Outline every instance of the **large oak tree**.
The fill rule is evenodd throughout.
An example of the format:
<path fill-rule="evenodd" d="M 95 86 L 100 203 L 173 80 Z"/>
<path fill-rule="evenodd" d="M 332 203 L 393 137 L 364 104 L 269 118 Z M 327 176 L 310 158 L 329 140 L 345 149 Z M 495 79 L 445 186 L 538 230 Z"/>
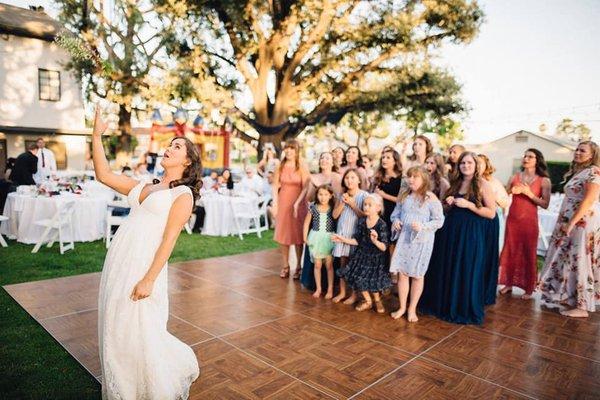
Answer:
<path fill-rule="evenodd" d="M 400 1 L 370 0 L 187 0 L 188 9 L 182 14 L 187 20 L 187 28 L 180 36 L 179 56 L 182 65 L 181 76 L 210 82 L 216 93 L 230 92 L 237 100 L 233 115 L 253 126 L 260 138 L 241 133 L 244 140 L 258 139 L 261 144 L 272 141 L 278 148 L 282 141 L 296 136 L 308 126 L 337 122 L 348 113 L 370 112 L 391 113 L 409 119 L 414 115 L 431 115 L 441 118 L 463 111 L 465 106 L 460 96 L 460 86 L 450 74 L 435 65 L 436 49 L 448 42 L 465 43 L 474 38 L 483 19 L 482 12 L 474 0 L 406 0 Z"/>

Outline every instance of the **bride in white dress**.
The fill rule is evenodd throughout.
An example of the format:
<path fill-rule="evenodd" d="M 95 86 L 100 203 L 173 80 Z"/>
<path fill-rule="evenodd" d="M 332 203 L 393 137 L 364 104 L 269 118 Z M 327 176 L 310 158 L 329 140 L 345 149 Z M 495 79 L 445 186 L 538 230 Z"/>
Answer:
<path fill-rule="evenodd" d="M 102 370 L 102 399 L 132 400 L 137 399 L 151 400 L 188 399 L 190 385 L 200 375 L 197 360 L 192 349 L 167 331 L 168 307 L 167 263 L 182 228 L 191 215 L 195 198 L 201 185 L 201 166 L 199 152 L 188 138 L 174 138 L 166 150 L 161 164 L 166 172 L 162 181 L 155 185 L 140 183 L 126 176 L 111 173 L 100 138 L 107 127 L 97 108 L 93 133 L 93 161 L 97 179 L 120 193 L 127 195 L 131 210 L 129 216 L 119 228 L 112 241 L 105 260 L 100 284 L 98 314 L 99 347 Z"/>

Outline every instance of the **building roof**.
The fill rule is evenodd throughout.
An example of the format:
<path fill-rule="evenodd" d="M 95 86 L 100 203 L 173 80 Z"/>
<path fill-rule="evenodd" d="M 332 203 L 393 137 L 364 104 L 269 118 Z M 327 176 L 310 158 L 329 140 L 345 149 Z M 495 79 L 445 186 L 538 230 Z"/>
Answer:
<path fill-rule="evenodd" d="M 520 130 L 507 135 L 506 135 L 487 143 L 482 143 L 475 145 L 470 145 L 473 147 L 479 146 L 500 141 L 512 136 L 520 134 L 524 134 L 531 135 L 550 142 L 573 151 L 576 149 L 577 143 L 572 141 L 559 138 L 539 133 L 535 133 L 530 131 Z"/>
<path fill-rule="evenodd" d="M 65 135 L 92 135 L 92 129 L 86 128 L 79 130 L 56 128 L 22 127 L 24 126 L 12 126 L 0 125 L 0 134 L 8 134 L 31 135 L 58 135 L 56 134 Z"/>
<path fill-rule="evenodd" d="M 56 36 L 63 27 L 60 23 L 45 13 L 41 7 L 38 9 L 26 9 L 2 3 L 0 3 L 0 33 L 6 33 L 19 36 L 42 39 L 48 41 L 53 41 Z"/>

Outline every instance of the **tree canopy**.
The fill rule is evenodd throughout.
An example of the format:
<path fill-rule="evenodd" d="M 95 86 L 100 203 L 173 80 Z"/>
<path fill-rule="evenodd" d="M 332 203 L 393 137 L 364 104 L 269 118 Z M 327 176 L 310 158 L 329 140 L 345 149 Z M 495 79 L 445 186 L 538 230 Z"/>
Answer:
<path fill-rule="evenodd" d="M 179 75 L 183 80 L 179 87 L 182 101 L 194 94 L 192 89 L 200 80 L 204 89 L 219 98 L 231 97 L 232 112 L 238 121 L 244 120 L 259 134 L 257 138 L 242 132 L 242 138 L 248 141 L 258 139 L 260 143 L 273 142 L 278 148 L 282 141 L 296 136 L 307 127 L 327 123 L 338 123 L 345 115 L 375 112 L 408 119 L 424 116 L 442 119 L 465 110 L 466 106 L 460 96 L 460 86 L 451 74 L 435 65 L 436 49 L 447 43 L 466 43 L 475 37 L 484 16 L 476 1 L 462 0 L 286 0 L 188 0 L 186 9 L 179 8 L 178 17 L 186 20 L 185 29 L 179 30 L 180 45 L 175 50 L 180 61 Z"/>
<path fill-rule="evenodd" d="M 591 131 L 589 127 L 582 123 L 577 124 L 570 118 L 563 118 L 557 125 L 555 131 L 555 135 L 559 137 L 571 140 L 577 142 L 591 139 Z"/>
<path fill-rule="evenodd" d="M 174 6 L 169 3 L 159 4 L 153 0 L 115 0 L 105 3 L 104 1 L 56 0 L 60 8 L 59 18 L 71 32 L 75 34 L 75 38 L 63 37 L 60 43 L 70 51 L 72 56 L 70 67 L 80 78 L 88 95 L 94 95 L 119 105 L 119 129 L 126 138 L 131 132 L 131 111 L 137 105 L 145 108 L 144 100 L 152 97 L 152 71 L 167 70 L 170 62 L 175 62 L 168 55 L 168 48 L 175 43 L 175 32 L 178 20 L 171 18 Z"/>

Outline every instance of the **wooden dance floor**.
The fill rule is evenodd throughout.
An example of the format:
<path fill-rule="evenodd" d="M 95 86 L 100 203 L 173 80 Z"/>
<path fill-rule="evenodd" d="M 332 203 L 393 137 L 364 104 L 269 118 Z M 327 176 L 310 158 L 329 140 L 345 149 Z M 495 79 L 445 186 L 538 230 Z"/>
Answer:
<path fill-rule="evenodd" d="M 600 398 L 600 316 L 594 315 L 588 320 L 567 319 L 548 309 L 542 309 L 537 302 L 502 296 L 496 305 L 487 309 L 485 323 L 482 327 L 453 325 L 424 315 L 416 325 L 371 312 L 356 312 L 351 307 L 314 298 L 296 282 L 279 279 L 279 256 L 275 250 L 175 264 L 170 266 L 170 332 L 193 347 L 198 357 L 201 373 L 191 390 L 191 399 L 315 399 L 346 398 L 369 399 L 429 398 L 526 398 Z M 5 286 L 6 290 L 79 362 L 98 380 L 102 380 L 97 347 L 97 297 L 100 273 Z M 397 300 L 390 296 L 385 303 L 389 312 L 396 308 Z"/>

